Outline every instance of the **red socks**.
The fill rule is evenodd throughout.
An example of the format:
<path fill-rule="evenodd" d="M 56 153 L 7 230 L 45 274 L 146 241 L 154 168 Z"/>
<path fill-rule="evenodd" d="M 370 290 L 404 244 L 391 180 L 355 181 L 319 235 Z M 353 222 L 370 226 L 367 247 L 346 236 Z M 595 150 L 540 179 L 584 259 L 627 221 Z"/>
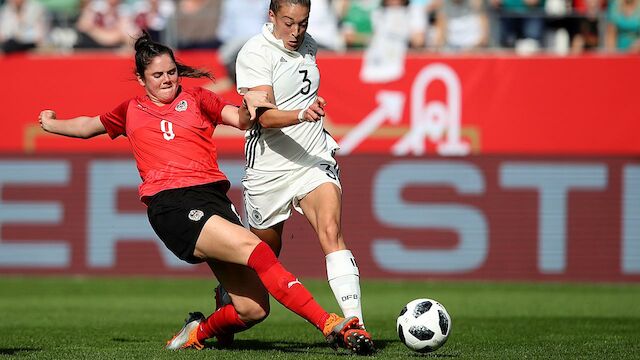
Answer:
<path fill-rule="evenodd" d="M 247 329 L 246 324 L 241 320 L 232 304 L 227 304 L 216 311 L 200 324 L 197 331 L 197 338 L 200 343 L 204 343 L 204 340 L 220 334 L 233 334 Z"/>
<path fill-rule="evenodd" d="M 313 324 L 321 331 L 329 315 L 313 298 L 310 292 L 290 273 L 284 268 L 278 260 L 269 246 L 264 242 L 260 242 L 254 249 L 248 260 L 248 266 L 256 272 L 267 290 L 275 299 L 289 309 Z"/>
<path fill-rule="evenodd" d="M 261 241 L 254 249 L 248 260 L 248 265 L 257 273 L 264 285 L 272 296 L 283 305 L 316 326 L 321 332 L 329 315 L 313 298 L 310 292 L 290 273 L 280 263 L 269 246 Z M 198 341 L 202 343 L 207 339 L 217 335 L 235 333 L 248 329 L 247 325 L 241 320 L 232 304 L 228 304 L 217 310 L 199 325 L 197 332 Z"/>

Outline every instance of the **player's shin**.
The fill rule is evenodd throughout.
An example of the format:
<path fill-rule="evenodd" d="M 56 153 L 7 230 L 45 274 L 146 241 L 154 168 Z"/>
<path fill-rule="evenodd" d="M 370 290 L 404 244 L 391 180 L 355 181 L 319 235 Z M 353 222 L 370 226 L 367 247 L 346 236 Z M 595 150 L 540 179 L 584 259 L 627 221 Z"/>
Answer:
<path fill-rule="evenodd" d="M 360 299 L 361 293 L 359 279 L 359 271 L 354 258 L 350 250 L 339 250 L 326 255 L 326 264 L 328 281 L 336 299 L 345 317 L 356 316 L 364 326 Z"/>
<path fill-rule="evenodd" d="M 199 342 L 203 343 L 203 341 L 217 335 L 224 334 L 233 334 L 247 329 L 248 327 L 239 317 L 235 309 L 231 303 L 218 309 L 199 325 L 197 332 L 197 338 Z"/>
<path fill-rule="evenodd" d="M 314 299 L 310 292 L 302 285 L 298 279 L 285 269 L 277 259 L 269 246 L 265 242 L 260 242 L 254 249 L 249 258 L 247 265 L 255 271 L 270 294 L 278 301 L 290 310 L 302 317 L 314 325 L 322 331 L 325 323 L 329 315 Z"/>

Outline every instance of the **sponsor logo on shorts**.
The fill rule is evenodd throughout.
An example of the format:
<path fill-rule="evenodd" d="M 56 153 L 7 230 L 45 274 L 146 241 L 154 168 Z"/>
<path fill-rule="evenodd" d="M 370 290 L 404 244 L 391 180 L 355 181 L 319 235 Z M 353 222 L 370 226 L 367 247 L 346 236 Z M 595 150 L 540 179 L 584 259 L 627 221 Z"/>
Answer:
<path fill-rule="evenodd" d="M 194 221 L 198 221 L 201 220 L 204 215 L 204 212 L 200 210 L 195 209 L 190 211 L 188 216 L 190 220 Z"/>
<path fill-rule="evenodd" d="M 179 112 L 183 112 L 183 111 L 187 110 L 188 106 L 188 104 L 186 100 L 182 100 L 176 105 L 175 110 Z"/>
<path fill-rule="evenodd" d="M 251 216 L 254 222 L 258 224 L 262 223 L 262 216 L 258 210 L 256 209 L 254 209 L 251 214 Z"/>

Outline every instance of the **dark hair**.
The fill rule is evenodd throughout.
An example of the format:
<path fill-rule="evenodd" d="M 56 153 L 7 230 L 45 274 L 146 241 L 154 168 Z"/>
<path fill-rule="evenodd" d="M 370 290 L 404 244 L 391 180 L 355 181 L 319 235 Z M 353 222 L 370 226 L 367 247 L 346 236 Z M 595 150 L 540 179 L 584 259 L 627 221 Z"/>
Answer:
<path fill-rule="evenodd" d="M 404 0 L 402 4 L 400 5 L 403 6 L 408 6 L 410 2 L 410 0 Z M 383 0 L 381 4 L 382 7 L 386 7 L 389 5 L 386 3 L 387 2 Z"/>
<path fill-rule="evenodd" d="M 277 14 L 279 10 L 283 3 L 286 3 L 290 5 L 299 5 L 304 6 L 310 9 L 311 5 L 311 0 L 271 0 L 269 9 L 275 14 Z"/>
<path fill-rule="evenodd" d="M 168 54 L 177 67 L 178 75 L 182 77 L 197 78 L 206 77 L 213 80 L 213 76 L 210 72 L 185 65 L 177 61 L 176 60 L 172 49 L 160 43 L 153 41 L 149 33 L 144 30 L 142 34 L 135 42 L 135 69 L 137 74 L 144 79 L 144 72 L 146 68 L 151 62 L 153 58 L 164 54 Z"/>

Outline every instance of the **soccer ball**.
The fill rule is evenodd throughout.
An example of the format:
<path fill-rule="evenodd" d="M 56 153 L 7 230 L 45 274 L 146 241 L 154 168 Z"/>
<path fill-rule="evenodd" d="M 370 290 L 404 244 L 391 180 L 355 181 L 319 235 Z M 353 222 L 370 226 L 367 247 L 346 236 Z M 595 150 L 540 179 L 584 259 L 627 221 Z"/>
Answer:
<path fill-rule="evenodd" d="M 444 306 L 435 300 L 422 298 L 414 300 L 408 303 L 401 311 L 397 319 L 397 332 L 402 342 L 409 348 L 418 352 L 431 352 L 441 347 L 446 342 L 451 331 L 452 320 Z"/>

